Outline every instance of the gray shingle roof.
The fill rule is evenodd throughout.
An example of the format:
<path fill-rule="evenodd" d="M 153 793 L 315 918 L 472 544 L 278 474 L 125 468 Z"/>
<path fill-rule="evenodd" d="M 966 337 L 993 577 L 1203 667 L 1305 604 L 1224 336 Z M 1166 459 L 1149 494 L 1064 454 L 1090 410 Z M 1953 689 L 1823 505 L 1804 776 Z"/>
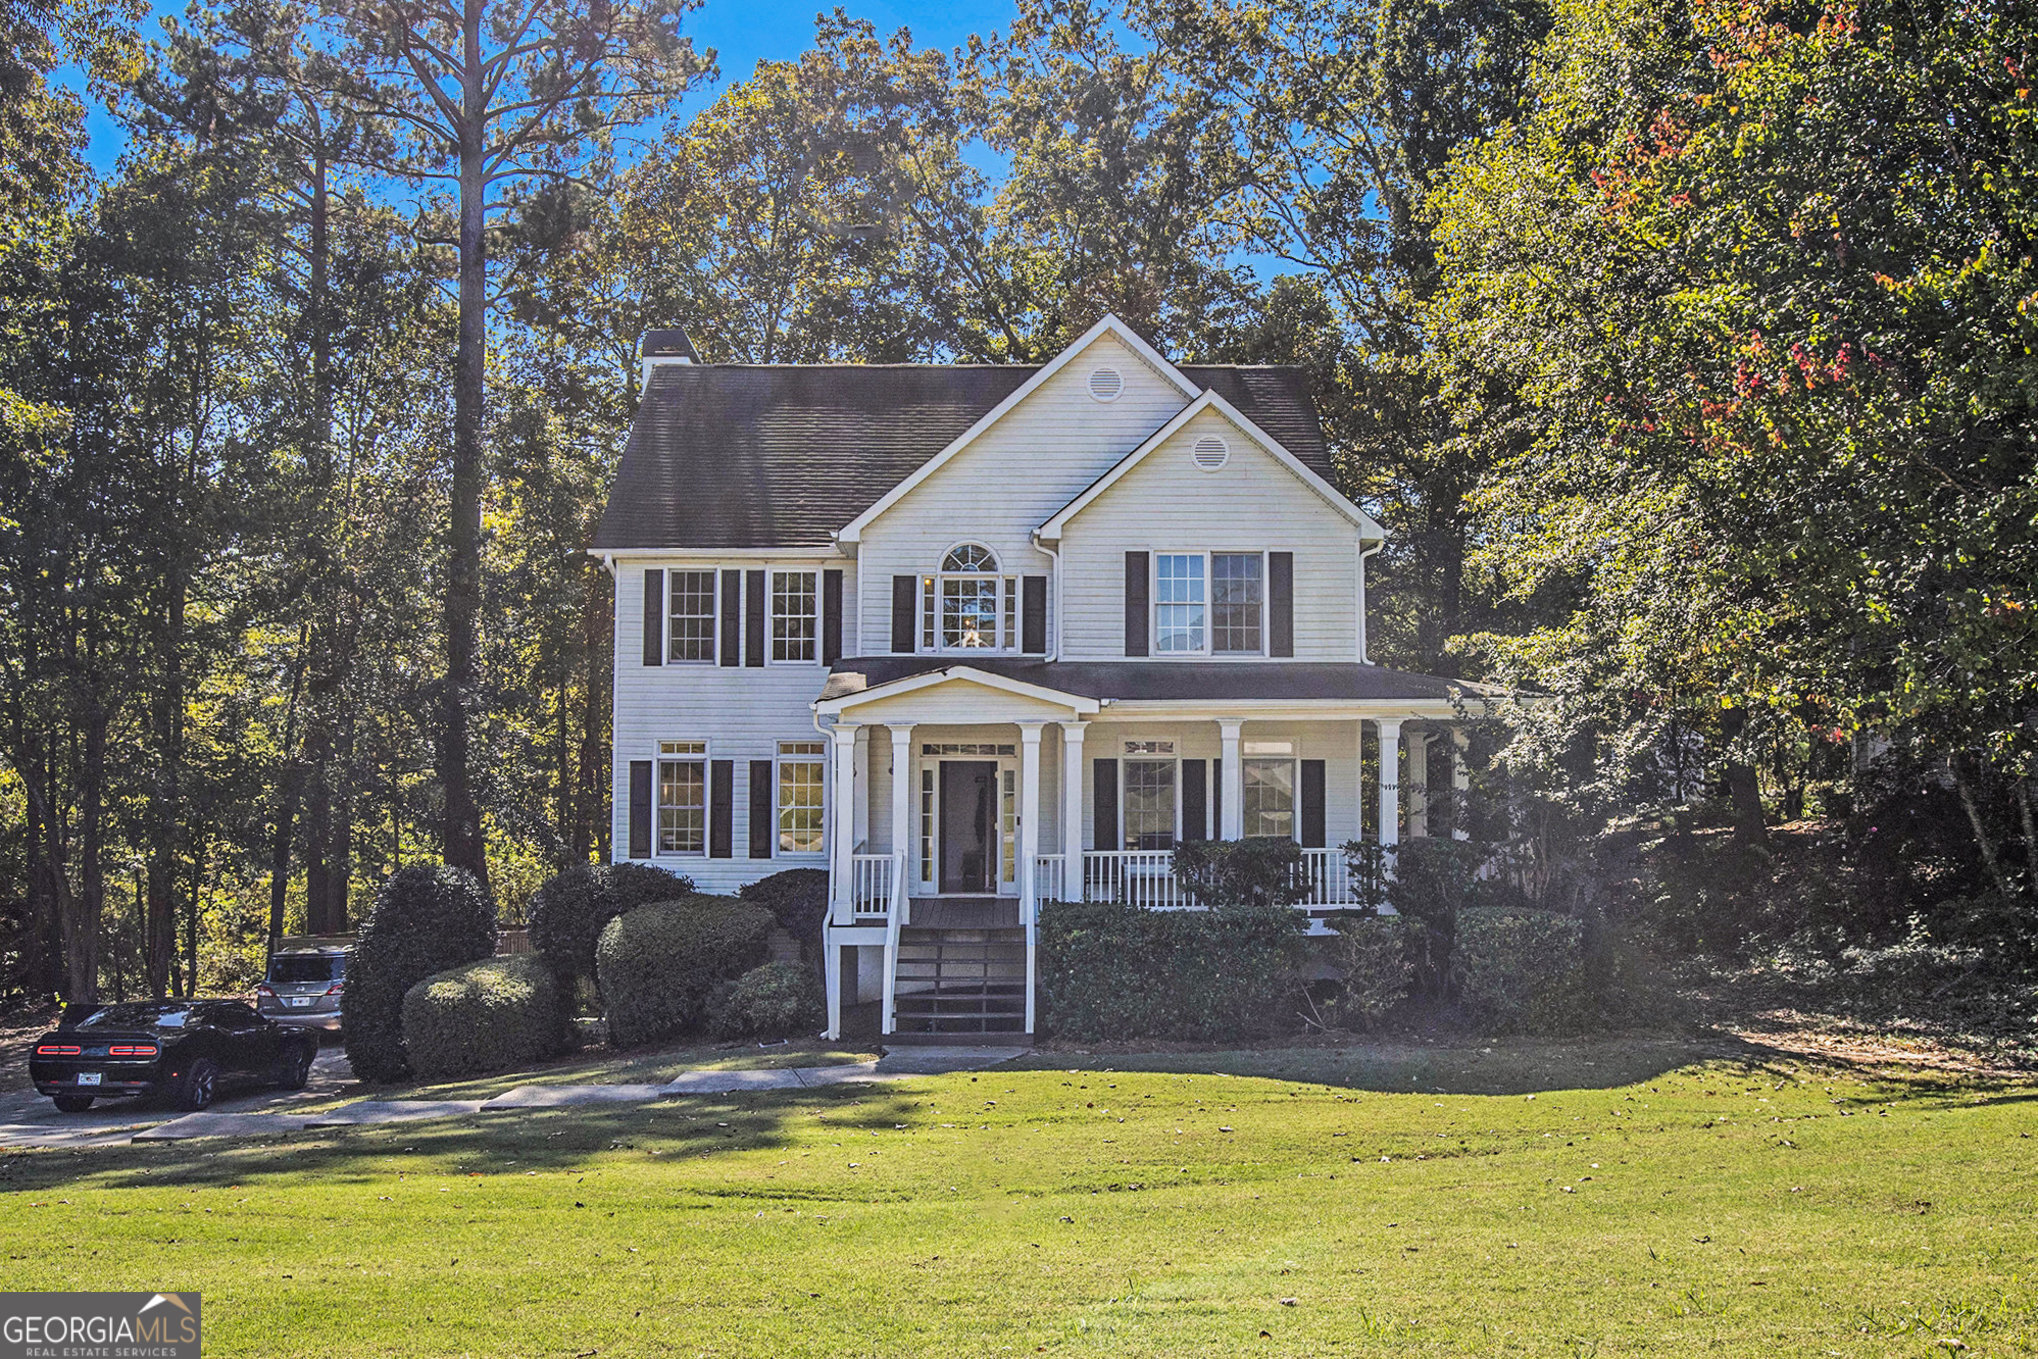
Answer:
<path fill-rule="evenodd" d="M 592 544 L 597 549 L 676 547 L 827 547 L 836 532 L 972 426 L 1038 371 L 1026 365 L 662 365 L 654 369 L 629 434 L 605 512 Z M 1184 366 L 1181 372 L 1204 389 L 1213 389 L 1312 468 L 1329 478 L 1332 469 L 1317 415 L 1300 371 L 1294 368 Z"/>
<path fill-rule="evenodd" d="M 822 700 L 842 697 L 913 676 L 963 666 L 1082 697 L 1113 701 L 1228 700 L 1347 700 L 1352 702 L 1499 698 L 1507 692 L 1491 686 L 1352 663 L 1279 661 L 1249 662 L 1108 661 L 1104 662 L 1053 662 L 1019 657 L 883 656 L 843 658 L 834 665 L 821 693 Z"/>

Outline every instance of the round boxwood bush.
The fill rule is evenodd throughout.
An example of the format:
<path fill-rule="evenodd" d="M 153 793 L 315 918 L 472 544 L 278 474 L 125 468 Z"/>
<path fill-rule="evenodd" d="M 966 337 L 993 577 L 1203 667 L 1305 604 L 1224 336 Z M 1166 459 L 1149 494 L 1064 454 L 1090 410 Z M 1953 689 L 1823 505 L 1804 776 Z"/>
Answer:
<path fill-rule="evenodd" d="M 564 1037 L 557 977 L 546 961 L 532 954 L 489 958 L 428 976 L 405 992 L 402 1011 L 404 1044 L 414 1072 L 424 1078 L 440 1078 L 503 1070 L 553 1055 L 562 1048 Z"/>
<path fill-rule="evenodd" d="M 1415 970 L 1408 956 L 1408 925 L 1400 916 L 1348 916 L 1335 922 L 1335 935 L 1329 951 L 1330 960 L 1342 974 L 1342 993 L 1339 1006 L 1340 1018 L 1370 1029 L 1407 995 Z"/>
<path fill-rule="evenodd" d="M 383 884 L 356 941 L 348 965 L 341 1010 L 346 1056 L 357 1079 L 381 1082 L 401 1080 L 412 1072 L 403 1037 L 403 1001 L 410 988 L 426 977 L 494 954 L 497 921 L 495 906 L 486 886 L 467 870 L 441 865 L 414 865 L 392 874 Z"/>
<path fill-rule="evenodd" d="M 611 1045 L 621 1047 L 635 1046 L 696 1028 L 704 1019 L 708 1002 L 720 983 L 736 979 L 764 960 L 776 921 L 769 910 L 731 897 L 698 896 L 642 907 L 615 918 L 603 930 L 596 949 L 597 970 Z"/>
<path fill-rule="evenodd" d="M 780 925 L 801 949 L 803 955 L 819 977 L 823 953 L 823 924 L 829 908 L 828 872 L 823 869 L 802 868 L 782 871 L 739 888 L 740 899 L 771 911 Z"/>
<path fill-rule="evenodd" d="M 778 1038 L 817 1031 L 825 1021 L 825 1000 L 810 968 L 777 960 L 752 969 L 717 992 L 710 1006 L 709 1032 L 723 1038 L 751 1037 Z"/>
<path fill-rule="evenodd" d="M 595 977 L 595 949 L 601 932 L 610 920 L 641 905 L 684 898 L 694 893 L 693 881 L 652 866 L 627 862 L 613 865 L 574 865 L 548 879 L 534 894 L 529 908 L 529 936 L 532 946 L 551 964 L 562 983 L 561 1003 L 570 1001 L 573 981 Z"/>

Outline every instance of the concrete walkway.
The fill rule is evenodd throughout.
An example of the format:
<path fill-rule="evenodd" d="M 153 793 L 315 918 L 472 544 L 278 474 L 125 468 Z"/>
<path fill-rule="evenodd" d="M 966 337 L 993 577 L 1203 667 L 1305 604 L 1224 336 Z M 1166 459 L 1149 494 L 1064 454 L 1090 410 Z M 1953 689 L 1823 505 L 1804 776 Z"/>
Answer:
<path fill-rule="evenodd" d="M 820 1067 L 738 1070 L 695 1070 L 660 1084 L 524 1085 L 485 1100 L 360 1100 L 321 1112 L 293 1112 L 288 1106 L 332 1097 L 348 1081 L 344 1059 L 336 1048 L 321 1052 L 308 1090 L 241 1097 L 205 1111 L 177 1117 L 144 1108 L 110 1106 L 104 1114 L 61 1115 L 39 1097 L 30 1104 L 9 1095 L 0 1106 L 0 1146 L 92 1146 L 127 1142 L 165 1142 L 218 1137 L 272 1136 L 301 1130 L 471 1116 L 482 1113 L 652 1102 L 682 1096 L 800 1089 L 988 1068 L 1026 1053 L 1022 1047 L 930 1047 L 898 1047 L 876 1061 Z"/>

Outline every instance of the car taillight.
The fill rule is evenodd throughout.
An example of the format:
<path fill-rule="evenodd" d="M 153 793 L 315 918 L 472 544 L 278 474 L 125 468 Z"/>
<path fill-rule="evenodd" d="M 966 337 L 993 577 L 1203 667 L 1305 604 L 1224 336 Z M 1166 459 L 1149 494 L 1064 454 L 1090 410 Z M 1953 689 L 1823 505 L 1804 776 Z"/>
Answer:
<path fill-rule="evenodd" d="M 159 1050 L 158 1046 L 149 1044 L 141 1045 L 118 1045 L 109 1047 L 109 1055 L 119 1057 L 123 1056 L 132 1057 L 150 1057 L 158 1055 Z"/>
<path fill-rule="evenodd" d="M 272 986 L 266 983 L 258 984 L 256 991 L 257 997 L 268 998 L 275 998 L 276 993 Z"/>
<path fill-rule="evenodd" d="M 57 1055 L 72 1056 L 81 1054 L 81 1048 L 76 1046 L 42 1045 L 36 1048 L 37 1055 Z"/>
<path fill-rule="evenodd" d="M 329 996 L 342 995 L 344 982 L 334 982 L 329 988 L 325 995 Z"/>

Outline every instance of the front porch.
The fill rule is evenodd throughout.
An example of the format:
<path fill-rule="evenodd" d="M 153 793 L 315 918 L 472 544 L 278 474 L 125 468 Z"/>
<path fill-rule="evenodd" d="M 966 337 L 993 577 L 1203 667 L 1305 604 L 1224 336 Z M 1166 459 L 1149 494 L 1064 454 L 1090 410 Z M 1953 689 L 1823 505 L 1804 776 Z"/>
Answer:
<path fill-rule="evenodd" d="M 880 999 L 881 1033 L 898 1036 L 937 1016 L 950 989 L 1001 997 L 1004 1009 L 971 1008 L 977 1033 L 1034 1032 L 1038 908 L 1055 900 L 1123 901 L 1152 909 L 1200 909 L 1174 873 L 1174 846 L 1184 841 L 1282 834 L 1301 845 L 1303 882 L 1296 909 L 1319 918 L 1358 903 L 1341 845 L 1359 838 L 1392 847 L 1406 836 L 1459 832 L 1450 823 L 1455 800 L 1430 798 L 1431 763 L 1457 788 L 1465 784 L 1451 703 L 1433 698 L 1381 705 L 1108 702 L 958 668 L 815 705 L 832 718 L 829 826 L 831 901 L 827 933 L 830 1037 L 849 999 Z M 959 950 L 973 955 L 960 972 L 949 965 Z"/>

